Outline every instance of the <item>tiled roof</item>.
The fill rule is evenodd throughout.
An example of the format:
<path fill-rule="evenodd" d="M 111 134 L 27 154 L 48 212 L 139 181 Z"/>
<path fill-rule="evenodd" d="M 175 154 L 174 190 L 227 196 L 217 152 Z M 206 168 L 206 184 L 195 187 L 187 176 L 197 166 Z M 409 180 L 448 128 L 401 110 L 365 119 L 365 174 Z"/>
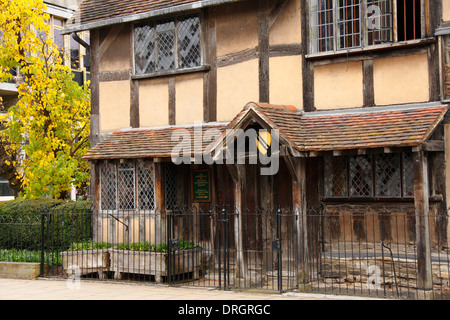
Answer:
<path fill-rule="evenodd" d="M 436 127 L 443 119 L 447 111 L 447 106 L 433 105 L 378 107 L 336 111 L 324 111 L 305 113 L 292 106 L 284 106 L 259 103 L 250 103 L 229 123 L 221 123 L 203 124 L 201 128 L 203 133 L 212 128 L 219 130 L 225 135 L 227 129 L 245 129 L 248 119 L 259 121 L 266 127 L 279 130 L 281 142 L 300 152 L 329 151 L 394 147 L 411 147 L 418 146 L 428 139 Z M 172 126 L 158 129 L 145 129 L 125 130 L 116 132 L 88 152 L 84 158 L 92 160 L 103 159 L 170 157 L 174 147 L 179 145 L 180 141 L 172 141 L 172 135 L 176 130 L 183 129 L 193 138 L 196 126 Z M 201 154 L 212 141 L 203 141 L 202 150 L 196 150 L 195 154 Z M 195 146 L 196 141 L 190 141 L 191 146 Z"/>
<path fill-rule="evenodd" d="M 210 6 L 223 4 L 229 2 L 242 1 L 240 0 L 129 0 L 125 1 L 121 0 L 84 0 L 79 7 L 70 20 L 67 26 L 67 31 L 69 32 L 93 29 L 102 26 L 145 19 L 152 17 L 178 13 Z"/>
<path fill-rule="evenodd" d="M 84 0 L 75 14 L 70 21 L 76 21 L 83 24 L 92 22 L 137 14 L 175 6 L 197 2 L 201 0 L 129 0 L 125 1 L 121 0 Z"/>
<path fill-rule="evenodd" d="M 391 147 L 404 147 L 417 146 L 427 140 L 436 127 L 442 120 L 448 108 L 444 106 L 425 107 L 388 110 L 384 108 L 380 110 L 363 110 L 364 112 L 335 115 L 323 114 L 319 115 L 308 114 L 302 118 L 302 137 L 297 137 L 296 141 L 302 141 L 306 151 L 319 151 L 374 148 Z"/>
<path fill-rule="evenodd" d="M 273 129 L 278 129 L 281 137 L 299 152 L 322 151 L 392 147 L 411 147 L 420 145 L 427 139 L 444 117 L 447 111 L 447 106 L 435 105 L 417 105 L 382 107 L 312 112 L 304 113 L 291 106 L 279 106 L 261 103 L 249 103 L 226 128 L 237 128 L 249 116 L 253 113 L 257 115 Z"/>
<path fill-rule="evenodd" d="M 83 158 L 90 160 L 103 159 L 117 159 L 160 158 L 171 157 L 172 152 L 176 146 L 184 146 L 182 137 L 184 133 L 188 133 L 190 137 L 196 137 L 195 132 L 196 126 L 167 126 L 169 127 L 150 129 L 128 129 L 115 132 L 87 152 Z M 204 124 L 200 127 L 202 131 L 202 134 L 211 129 L 216 129 L 221 131 L 225 128 L 226 124 L 220 123 Z M 194 149 L 196 141 L 192 141 L 191 147 L 192 155 L 194 155 Z M 172 141 L 173 133 L 177 134 L 178 140 Z M 202 149 L 206 146 L 202 144 Z"/>

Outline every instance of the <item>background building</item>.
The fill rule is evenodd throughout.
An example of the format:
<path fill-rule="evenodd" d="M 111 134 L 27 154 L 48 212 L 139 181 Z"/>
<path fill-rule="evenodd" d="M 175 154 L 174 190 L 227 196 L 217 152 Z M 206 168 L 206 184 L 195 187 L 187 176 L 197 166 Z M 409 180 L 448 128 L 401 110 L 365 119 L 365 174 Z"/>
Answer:
<path fill-rule="evenodd" d="M 84 46 L 79 43 L 70 35 L 63 35 L 62 31 L 66 26 L 68 21 L 73 15 L 76 10 L 79 6 L 82 0 L 51 0 L 43 2 L 47 5 L 47 12 L 50 16 L 48 23 L 51 28 L 51 35 L 55 44 L 59 47 L 66 66 L 70 66 L 74 74 L 74 80 L 81 85 L 90 79 L 90 69 L 89 54 Z M 16 86 L 17 76 L 20 76 L 20 70 L 15 69 L 10 71 L 14 76 L 12 80 L 6 83 L 0 83 L 0 94 L 3 102 L 0 106 L 0 113 L 5 112 L 17 102 L 17 91 Z M 14 191 L 10 188 L 8 180 L 1 178 L 2 172 L 0 172 L 0 201 L 10 200 L 15 198 Z M 79 38 L 87 44 L 89 44 L 89 31 L 84 31 L 77 34 Z"/>

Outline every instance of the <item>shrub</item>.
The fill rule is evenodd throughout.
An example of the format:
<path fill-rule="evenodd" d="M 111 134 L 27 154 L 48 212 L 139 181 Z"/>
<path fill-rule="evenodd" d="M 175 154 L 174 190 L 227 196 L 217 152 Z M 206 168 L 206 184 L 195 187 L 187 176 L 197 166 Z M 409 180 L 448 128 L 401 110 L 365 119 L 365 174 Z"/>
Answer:
<path fill-rule="evenodd" d="M 42 217 L 44 217 L 44 248 L 47 250 L 64 251 L 69 247 L 72 242 L 81 242 L 91 238 L 91 223 L 90 204 L 88 201 L 74 202 L 67 202 L 60 200 L 40 199 L 38 200 L 16 200 L 10 201 L 0 204 L 0 248 L 7 249 L 17 249 L 40 250 L 41 246 L 41 227 Z"/>

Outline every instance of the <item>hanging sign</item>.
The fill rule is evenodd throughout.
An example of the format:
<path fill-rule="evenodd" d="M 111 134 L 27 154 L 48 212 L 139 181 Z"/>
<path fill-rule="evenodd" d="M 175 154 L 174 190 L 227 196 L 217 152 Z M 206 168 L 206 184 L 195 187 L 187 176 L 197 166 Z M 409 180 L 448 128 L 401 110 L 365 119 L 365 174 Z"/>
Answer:
<path fill-rule="evenodd" d="M 210 170 L 206 169 L 207 170 L 192 170 L 192 192 L 193 202 L 211 202 L 211 188 L 210 181 L 211 183 L 210 174 Z"/>

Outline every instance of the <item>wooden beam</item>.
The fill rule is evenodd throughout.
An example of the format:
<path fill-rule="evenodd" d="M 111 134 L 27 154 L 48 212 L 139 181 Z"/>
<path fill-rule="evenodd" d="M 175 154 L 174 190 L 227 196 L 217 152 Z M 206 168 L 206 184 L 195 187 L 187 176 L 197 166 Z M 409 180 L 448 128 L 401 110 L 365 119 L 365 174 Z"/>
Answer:
<path fill-rule="evenodd" d="M 175 125 L 176 123 L 176 81 L 175 77 L 170 77 L 168 81 L 168 89 L 169 103 L 168 108 L 169 112 L 168 113 L 169 117 L 168 122 L 169 120 L 169 125 Z"/>
<path fill-rule="evenodd" d="M 259 102 L 269 102 L 269 57 L 269 37 L 268 0 L 258 0 L 258 45 L 259 67 Z"/>
<path fill-rule="evenodd" d="M 373 64 L 373 60 L 364 60 L 363 63 L 363 106 L 366 107 L 371 107 L 375 105 L 374 88 Z"/>
<path fill-rule="evenodd" d="M 202 32 L 205 38 L 204 45 L 205 59 L 210 66 L 210 70 L 204 74 L 203 99 L 203 118 L 204 122 L 212 122 L 217 120 L 217 59 L 216 20 L 214 14 L 214 9 L 206 9 L 203 17 L 205 23 L 202 24 Z"/>
<path fill-rule="evenodd" d="M 99 48 L 99 59 L 101 59 L 103 55 L 108 49 L 121 32 L 124 26 L 124 24 L 118 24 L 113 26 L 108 34 L 104 40 L 101 44 Z"/>
<path fill-rule="evenodd" d="M 280 14 L 286 6 L 289 1 L 290 0 L 278 0 L 273 6 L 268 16 L 268 24 L 269 30 L 270 30 Z"/>
<path fill-rule="evenodd" d="M 241 278 L 246 279 L 248 270 L 244 256 L 244 247 L 243 243 L 244 229 L 245 228 L 243 216 L 245 209 L 244 193 L 245 191 L 245 165 L 236 165 L 237 180 L 234 180 L 234 200 L 235 204 L 234 221 L 234 231 L 236 251 L 236 263 L 235 274 L 236 278 Z"/>
<path fill-rule="evenodd" d="M 130 80 L 130 126 L 133 128 L 139 128 L 140 126 L 139 102 L 139 81 L 135 80 Z"/>
<path fill-rule="evenodd" d="M 422 145 L 415 147 L 413 147 L 413 152 L 425 151 L 430 152 L 444 152 L 445 150 L 445 142 L 442 140 L 428 140 L 430 141 L 425 141 Z"/>
<path fill-rule="evenodd" d="M 306 158 L 293 158 L 293 167 L 297 180 L 293 179 L 292 184 L 292 194 L 294 213 L 297 217 L 294 228 L 297 235 L 297 246 L 299 261 L 297 267 L 297 280 L 299 285 L 309 282 L 308 269 L 309 271 L 308 250 L 308 232 L 307 215 L 306 192 Z"/>
<path fill-rule="evenodd" d="M 157 244 L 161 243 L 166 242 L 166 235 L 165 211 L 165 200 L 164 183 L 163 164 L 160 162 L 154 162 L 155 170 L 155 183 L 154 187 L 155 207 L 155 240 Z"/>
<path fill-rule="evenodd" d="M 303 101 L 303 107 L 305 111 L 315 111 L 314 90 L 314 65 L 307 57 L 308 53 L 307 49 L 308 45 L 304 45 L 302 52 L 302 79 Z M 301 35 L 302 43 L 308 44 L 310 40 L 309 23 L 309 6 L 307 5 L 307 1 L 303 1 L 301 7 Z"/>
<path fill-rule="evenodd" d="M 230 174 L 230 175 L 235 183 L 239 181 L 239 176 L 236 164 L 226 164 L 228 170 Z"/>
<path fill-rule="evenodd" d="M 290 173 L 293 181 L 294 182 L 298 183 L 300 180 L 300 178 L 296 169 L 295 165 L 296 163 L 294 159 L 288 154 L 284 154 L 283 157 Z"/>
<path fill-rule="evenodd" d="M 99 131 L 100 133 L 99 122 L 99 110 L 100 106 L 99 84 L 100 80 L 99 69 L 99 53 L 98 55 L 100 41 L 99 37 L 99 30 L 93 30 L 90 32 L 91 42 L 91 127 L 90 142 L 92 147 L 96 146 L 100 142 Z"/>
<path fill-rule="evenodd" d="M 414 186 L 414 195 L 416 234 L 416 238 L 418 274 L 417 283 L 418 289 L 423 291 L 425 293 L 432 291 L 432 277 L 431 254 L 429 215 L 429 196 L 428 173 L 428 163 L 426 154 L 422 151 L 413 153 Z"/>

